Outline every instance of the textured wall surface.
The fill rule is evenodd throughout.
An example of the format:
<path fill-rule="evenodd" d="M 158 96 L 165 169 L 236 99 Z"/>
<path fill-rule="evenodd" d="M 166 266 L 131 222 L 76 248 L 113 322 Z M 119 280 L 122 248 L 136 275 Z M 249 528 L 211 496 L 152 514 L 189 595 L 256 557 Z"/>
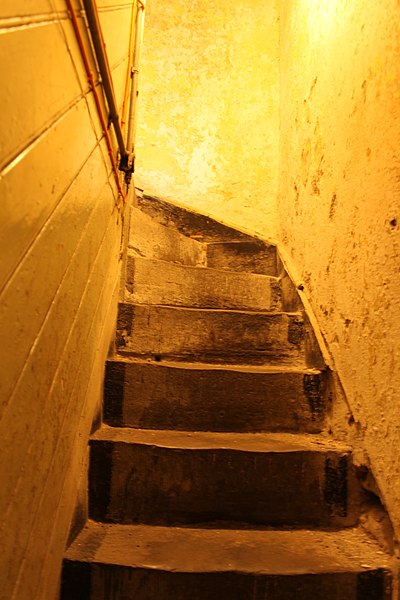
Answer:
<path fill-rule="evenodd" d="M 3 0 L 0 9 L 0 76 L 2 84 L 0 122 L 0 443 L 0 599 L 5 600 L 50 600 L 55 597 L 60 566 L 87 445 L 87 438 L 99 400 L 104 360 L 110 338 L 117 295 L 122 215 L 98 119 L 64 1 L 60 0 Z M 100 4 L 118 96 L 121 100 L 127 62 L 130 2 L 103 0 Z M 121 31 L 116 41 L 110 34 L 116 26 Z"/>
<path fill-rule="evenodd" d="M 361 433 L 385 502 L 400 535 L 400 470 L 399 451 L 400 429 L 400 378 L 399 374 L 400 310 L 400 83 L 400 3 L 396 0 L 313 1 L 309 0 L 286 0 L 281 7 L 281 175 L 279 211 L 282 241 L 305 286 L 305 291 L 313 306 L 342 381 L 358 427 Z"/>
<path fill-rule="evenodd" d="M 278 77 L 279 24 L 278 19 L 278 0 L 238 0 L 234 2 L 223 0 L 168 0 L 151 0 L 146 15 L 144 50 L 142 54 L 138 133 L 137 138 L 137 184 L 148 193 L 188 205 L 231 224 L 241 225 L 270 237 L 276 233 L 276 203 L 278 168 L 278 134 L 279 120 Z"/>

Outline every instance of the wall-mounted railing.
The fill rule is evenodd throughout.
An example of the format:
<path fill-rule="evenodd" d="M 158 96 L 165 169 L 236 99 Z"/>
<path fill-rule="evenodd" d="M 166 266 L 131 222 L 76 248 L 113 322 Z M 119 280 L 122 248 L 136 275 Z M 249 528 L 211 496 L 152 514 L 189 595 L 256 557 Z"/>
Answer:
<path fill-rule="evenodd" d="M 135 31 L 133 52 L 131 53 L 132 59 L 131 75 L 130 98 L 130 103 L 128 124 L 127 137 L 127 149 L 129 153 L 133 155 L 133 161 L 135 154 L 134 148 L 136 135 L 137 117 L 138 84 L 140 55 L 143 38 L 145 9 L 145 0 L 137 0 L 137 6 L 134 31 Z"/>
<path fill-rule="evenodd" d="M 132 17 L 129 46 L 128 64 L 121 118 L 117 108 L 112 77 L 97 8 L 95 0 L 83 0 L 87 26 L 95 56 L 109 112 L 108 118 L 105 117 L 89 58 L 84 43 L 76 11 L 71 0 L 66 0 L 68 8 L 90 85 L 92 89 L 96 105 L 106 142 L 119 194 L 125 200 L 134 170 L 135 156 L 135 142 L 138 90 L 139 61 L 143 35 L 145 7 L 145 0 L 132 0 Z M 108 127 L 112 124 L 118 146 L 118 154 L 114 151 Z M 126 188 L 126 192 L 123 191 L 118 171 L 123 171 Z M 128 119 L 125 117 L 128 111 Z"/>

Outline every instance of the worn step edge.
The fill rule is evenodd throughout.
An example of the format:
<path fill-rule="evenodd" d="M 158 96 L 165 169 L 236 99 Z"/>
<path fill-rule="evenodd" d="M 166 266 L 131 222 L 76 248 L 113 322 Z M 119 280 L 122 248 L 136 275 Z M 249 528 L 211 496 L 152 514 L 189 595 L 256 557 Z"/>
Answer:
<path fill-rule="evenodd" d="M 347 445 L 320 434 L 276 433 L 250 433 L 174 431 L 142 429 L 137 429 L 126 427 L 111 427 L 103 424 L 91 437 L 91 442 L 110 442 L 142 445 L 175 449 L 196 450 L 213 449 L 230 450 L 242 452 L 281 453 L 312 451 L 310 452 L 324 452 L 331 451 L 350 454 L 352 449 Z"/>
<path fill-rule="evenodd" d="M 241 271 L 225 269 L 220 269 L 217 267 L 211 267 L 205 264 L 200 263 L 195 265 L 189 265 L 155 257 L 151 256 L 142 256 L 131 248 L 128 248 L 127 253 L 128 257 L 136 261 L 152 263 L 155 268 L 158 266 L 169 265 L 183 271 L 194 272 L 209 272 L 218 277 L 218 275 L 225 276 L 236 275 L 240 277 L 254 279 L 254 281 L 270 281 L 279 283 L 282 279 L 282 275 L 270 275 L 263 273 L 257 273 Z"/>
<path fill-rule="evenodd" d="M 107 362 L 118 362 L 130 364 L 132 363 L 139 364 L 173 368 L 185 370 L 206 370 L 233 371 L 253 373 L 286 373 L 311 374 L 316 375 L 321 374 L 323 370 L 316 368 L 298 365 L 276 364 L 278 365 L 264 364 L 259 365 L 240 363 L 236 364 L 232 363 L 227 364 L 223 363 L 219 364 L 214 362 L 210 363 L 206 361 L 200 362 L 165 360 L 160 361 L 149 358 L 145 358 L 127 354 L 120 354 L 116 353 L 107 359 Z"/>
<path fill-rule="evenodd" d="M 263 316 L 266 318 L 275 319 L 281 316 L 285 316 L 297 318 L 303 321 L 303 313 L 300 311 L 293 311 L 293 312 L 281 310 L 272 312 L 267 310 L 255 310 L 237 309 L 233 308 L 229 309 L 223 308 L 205 308 L 173 306 L 166 306 L 162 304 L 154 304 L 131 302 L 119 302 L 120 307 L 126 306 L 131 308 L 136 306 L 140 307 L 147 306 L 150 308 L 155 308 L 166 309 L 177 312 L 198 313 L 202 312 L 208 314 L 215 313 L 240 314 L 238 315 Z"/>
<path fill-rule="evenodd" d="M 229 318 L 238 317 L 249 318 L 253 325 L 260 319 L 273 324 L 274 322 L 278 325 L 287 326 L 288 341 L 293 345 L 300 345 L 304 338 L 304 321 L 302 312 L 297 312 L 278 311 L 274 312 L 263 310 L 252 310 L 217 308 L 198 308 L 142 303 L 144 304 L 125 302 L 119 302 L 118 311 L 117 330 L 126 329 L 130 332 L 134 323 L 135 317 L 135 308 L 138 308 L 140 312 L 147 308 L 149 313 L 147 320 L 153 313 L 155 318 L 172 320 L 177 324 L 180 314 L 184 318 L 199 317 L 208 319 L 216 317 Z"/>
<path fill-rule="evenodd" d="M 157 258 L 179 264 L 197 265 L 206 263 L 206 250 L 204 244 L 180 234 L 176 229 L 161 224 L 139 209 L 132 208 L 131 223 L 128 244 L 128 254 L 140 256 Z"/>
<path fill-rule="evenodd" d="M 239 367 L 245 365 L 251 364 L 258 368 L 269 367 L 285 367 L 306 368 L 306 361 L 293 352 L 280 355 L 276 357 L 276 351 L 272 350 L 263 352 L 233 352 L 230 354 L 223 354 L 221 351 L 211 352 L 189 351 L 185 353 L 171 352 L 161 352 L 152 350 L 144 351 L 126 350 L 120 347 L 119 350 L 119 356 L 125 356 L 134 360 L 154 361 L 164 364 L 168 361 L 172 361 L 183 364 L 191 360 L 195 360 L 205 364 L 220 366 L 222 365 Z"/>
<path fill-rule="evenodd" d="M 171 265 L 175 268 L 190 272 L 207 272 L 214 273 L 217 278 L 218 275 L 225 276 L 237 276 L 241 278 L 248 278 L 261 281 L 269 281 L 278 283 L 281 281 L 282 277 L 278 275 L 272 275 L 261 273 L 248 272 L 236 271 L 238 270 L 221 269 L 217 267 L 213 267 L 203 264 L 192 265 L 174 262 L 157 258 L 138 255 L 133 249 L 128 248 L 127 253 L 128 257 L 136 261 L 145 261 L 149 263 L 152 263 L 155 268 L 159 266 L 162 268 L 163 265 Z"/>
<path fill-rule="evenodd" d="M 213 313 L 218 313 L 239 314 L 255 316 L 264 316 L 267 318 L 275 318 L 281 316 L 295 317 L 303 320 L 303 313 L 299 311 L 290 312 L 281 310 L 273 312 L 266 310 L 255 310 L 257 311 L 231 308 L 233 309 L 219 308 L 198 308 L 173 306 L 169 306 L 166 308 L 176 311 L 184 311 L 196 313 L 196 312 Z M 165 305 L 158 305 L 133 303 L 121 302 L 120 305 L 138 306 L 142 307 L 143 306 L 165 308 Z"/>
<path fill-rule="evenodd" d="M 185 573 L 232 572 L 279 575 L 288 575 L 312 573 L 364 572 L 379 569 L 391 570 L 391 560 L 370 537 L 358 527 L 332 531 L 299 529 L 293 530 L 261 529 L 225 529 L 140 525 L 101 524 L 90 520 L 66 552 L 65 557 L 67 561 L 89 562 Z"/>

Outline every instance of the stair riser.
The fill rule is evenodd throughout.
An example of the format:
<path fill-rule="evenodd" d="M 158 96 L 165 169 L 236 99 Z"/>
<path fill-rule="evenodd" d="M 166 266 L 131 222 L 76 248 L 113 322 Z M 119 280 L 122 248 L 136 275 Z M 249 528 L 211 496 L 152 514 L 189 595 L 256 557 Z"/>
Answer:
<path fill-rule="evenodd" d="M 254 363 L 261 362 L 274 364 L 287 361 L 293 364 L 304 364 L 304 330 L 302 321 L 298 315 L 199 310 L 153 306 L 138 306 L 124 303 L 119 306 L 117 330 L 117 348 L 119 352 L 132 354 L 137 356 L 170 357 L 181 359 L 235 362 L 242 363 Z"/>
<path fill-rule="evenodd" d="M 275 276 L 277 275 L 277 259 L 276 248 L 272 246 L 266 246 L 263 242 L 255 241 L 243 241 L 237 242 L 232 242 L 212 243 L 207 245 L 206 252 L 207 260 L 207 266 L 212 268 L 225 270 L 240 271 Z"/>
<path fill-rule="evenodd" d="M 131 363 L 107 361 L 104 394 L 104 421 L 110 425 L 155 429 L 176 429 L 186 431 L 235 431 L 239 432 L 298 431 L 313 433 L 320 432 L 323 426 L 326 397 L 325 374 L 281 373 L 269 373 L 226 370 L 188 369 L 165 366 L 161 364 Z"/>
<path fill-rule="evenodd" d="M 368 571 L 361 573 L 332 573 L 313 575 L 303 574 L 290 576 L 246 574 L 230 572 L 218 573 L 177 573 L 110 565 L 66 562 L 64 566 L 63 586 L 60 600 L 140 600 L 188 600 L 227 600 L 313 600 L 391 600 L 391 576 L 383 570 Z"/>
<path fill-rule="evenodd" d="M 190 268 L 174 264 L 154 261 L 132 257 L 128 257 L 126 284 L 126 300 L 140 304 L 149 304 L 191 307 L 265 311 L 282 309 L 281 292 L 278 280 L 263 276 L 246 273 L 226 272 L 200 268 Z"/>
<path fill-rule="evenodd" d="M 267 452 L 237 451 L 230 449 L 190 449 L 159 447 L 140 444 L 91 440 L 90 484 L 90 513 L 92 518 L 102 521 L 126 523 L 190 524 L 223 520 L 269 525 L 318 525 L 329 526 L 354 524 L 356 519 L 355 511 L 349 507 L 349 480 L 352 476 L 349 456 L 329 451 Z"/>

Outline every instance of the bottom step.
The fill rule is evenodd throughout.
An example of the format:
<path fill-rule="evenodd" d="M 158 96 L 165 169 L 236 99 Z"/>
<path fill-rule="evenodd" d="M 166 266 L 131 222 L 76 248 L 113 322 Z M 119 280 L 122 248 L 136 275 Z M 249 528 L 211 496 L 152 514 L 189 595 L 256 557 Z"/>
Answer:
<path fill-rule="evenodd" d="M 358 529 L 346 529 L 338 531 L 283 530 L 232 530 L 202 529 L 136 525 L 107 525 L 90 521 L 68 550 L 64 561 L 61 600 L 312 600 L 390 600 L 392 584 L 389 560 L 376 544 Z"/>

